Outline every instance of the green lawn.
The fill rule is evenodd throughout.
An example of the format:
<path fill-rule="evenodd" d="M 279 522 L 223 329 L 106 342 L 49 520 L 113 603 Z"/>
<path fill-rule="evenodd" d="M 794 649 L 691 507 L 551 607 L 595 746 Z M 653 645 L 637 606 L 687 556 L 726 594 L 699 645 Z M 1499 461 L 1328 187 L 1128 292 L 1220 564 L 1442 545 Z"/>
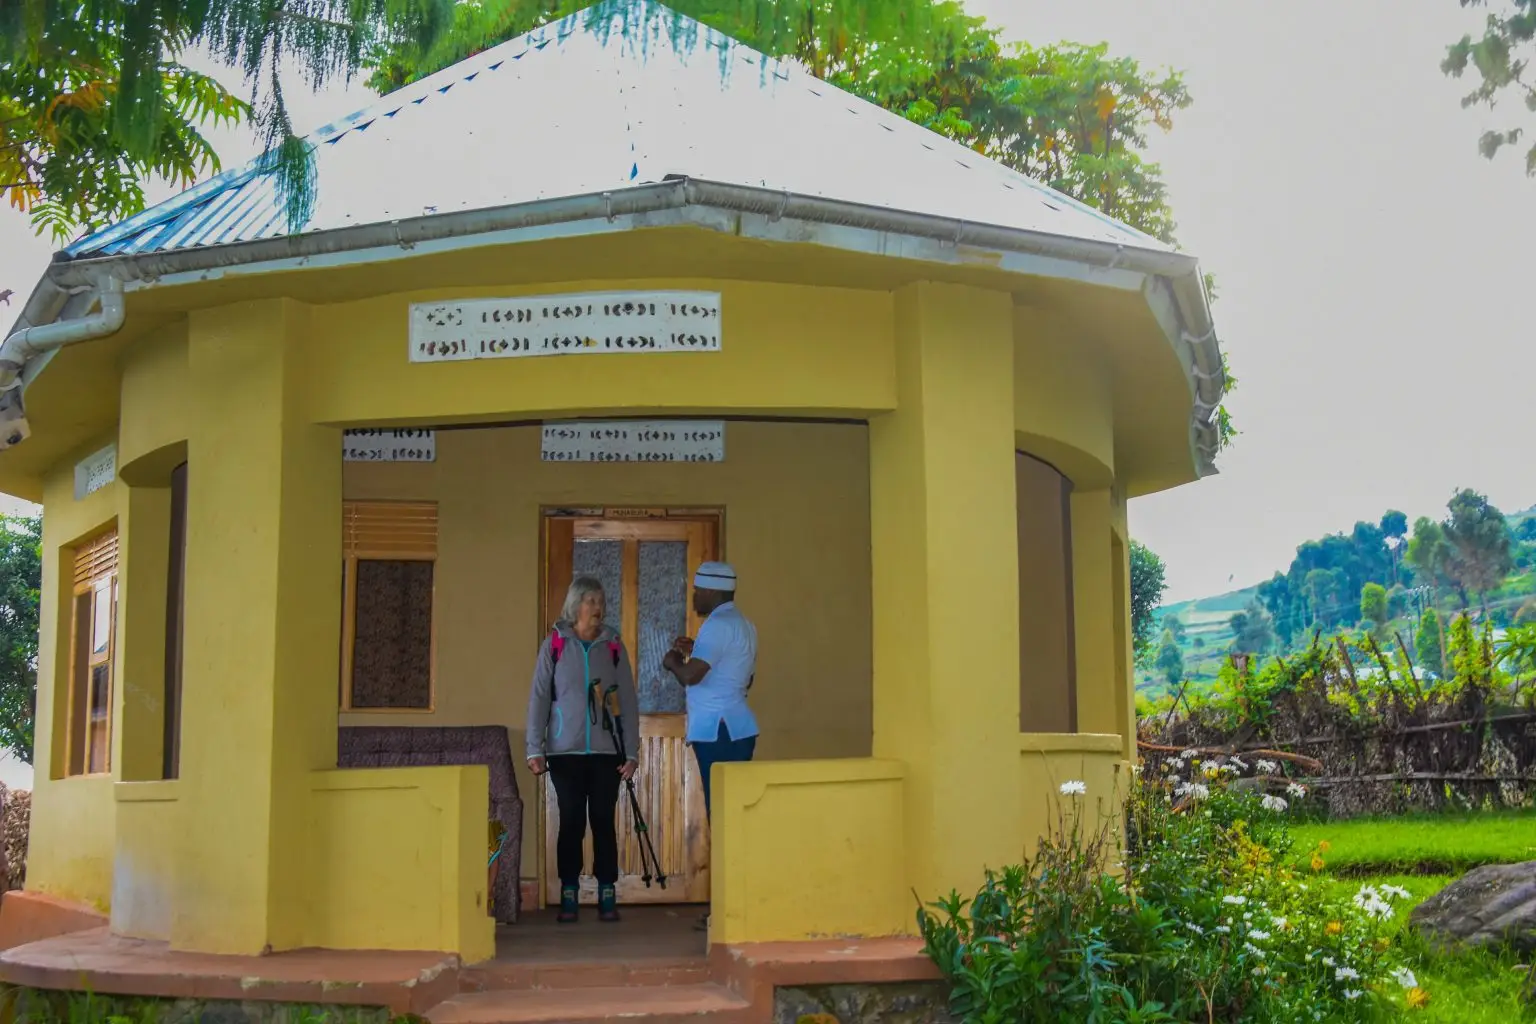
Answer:
<path fill-rule="evenodd" d="M 1438 953 L 1427 948 L 1406 926 L 1410 908 L 1437 892 L 1467 868 L 1481 864 L 1536 859 L 1536 813 L 1489 813 L 1467 815 L 1366 819 L 1299 826 L 1293 829 L 1298 856 L 1305 861 L 1320 840 L 1331 846 L 1324 854 L 1331 883 L 1341 895 L 1353 895 L 1363 885 L 1393 884 L 1408 890 L 1414 896 L 1398 916 L 1398 934 L 1420 985 L 1431 996 L 1427 1007 L 1406 1013 L 1404 1019 L 1432 1024 L 1507 1024 L 1536 1021 L 1536 1006 L 1522 1004 L 1520 992 L 1527 970 L 1516 955 L 1473 952 Z M 1441 866 L 1439 873 L 1425 873 L 1425 868 Z"/>
<path fill-rule="evenodd" d="M 1329 843 L 1330 849 L 1322 854 L 1330 872 L 1343 875 L 1388 873 L 1455 875 L 1482 864 L 1516 862 L 1536 859 L 1536 813 L 1525 811 L 1413 816 L 1397 818 L 1366 819 L 1299 825 L 1293 829 L 1297 859 L 1304 863 L 1321 840 Z"/>

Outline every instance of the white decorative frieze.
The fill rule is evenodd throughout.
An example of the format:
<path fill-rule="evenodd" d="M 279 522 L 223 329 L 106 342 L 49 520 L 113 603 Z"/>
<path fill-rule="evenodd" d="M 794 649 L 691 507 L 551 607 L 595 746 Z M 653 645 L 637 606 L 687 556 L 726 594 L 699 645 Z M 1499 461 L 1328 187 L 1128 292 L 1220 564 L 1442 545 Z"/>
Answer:
<path fill-rule="evenodd" d="M 77 463 L 74 475 L 74 495 L 76 500 L 80 500 L 112 483 L 116 475 L 116 447 L 113 443 Z"/>
<path fill-rule="evenodd" d="M 548 423 L 543 427 L 541 460 L 551 462 L 721 462 L 725 456 L 725 425 L 723 421 L 658 420 L 654 421 L 583 421 Z"/>
<path fill-rule="evenodd" d="M 343 431 L 343 461 L 366 462 L 435 462 L 435 431 L 416 429 L 355 429 Z"/>
<path fill-rule="evenodd" d="M 672 291 L 617 291 L 411 304 L 409 328 L 409 357 L 412 362 L 423 362 L 577 354 L 720 351 L 721 343 L 721 300 L 718 292 Z"/>

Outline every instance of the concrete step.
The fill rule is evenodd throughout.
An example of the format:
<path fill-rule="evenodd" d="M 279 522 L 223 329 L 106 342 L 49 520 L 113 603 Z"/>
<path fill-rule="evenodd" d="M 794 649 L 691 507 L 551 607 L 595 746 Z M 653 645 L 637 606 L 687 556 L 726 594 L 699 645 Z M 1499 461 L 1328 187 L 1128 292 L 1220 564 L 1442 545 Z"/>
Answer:
<path fill-rule="evenodd" d="M 701 983 L 697 984 L 649 985 L 526 990 L 504 990 L 460 994 L 429 1010 L 425 1017 L 433 1024 L 570 1024 L 618 1019 L 656 1024 L 695 1024 L 702 1020 L 715 1024 L 748 1024 L 751 1005 L 723 985 Z"/>
<path fill-rule="evenodd" d="M 499 960 L 463 968 L 459 977 L 459 990 L 465 994 L 510 990 L 554 989 L 698 984 L 712 980 L 707 960 L 702 957 L 634 957 L 623 961 L 589 961 L 573 960 L 519 961 Z"/>

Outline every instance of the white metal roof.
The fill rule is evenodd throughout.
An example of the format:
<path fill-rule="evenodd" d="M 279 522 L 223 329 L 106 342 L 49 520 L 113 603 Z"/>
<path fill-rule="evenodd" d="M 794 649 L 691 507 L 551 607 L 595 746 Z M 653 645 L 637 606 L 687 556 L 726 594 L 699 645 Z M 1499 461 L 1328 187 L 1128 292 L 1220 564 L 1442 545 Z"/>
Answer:
<path fill-rule="evenodd" d="M 623 189 L 682 176 L 1165 253 L 1170 247 L 906 119 L 818 80 L 794 63 L 770 59 L 650 0 L 607 0 L 602 4 L 480 53 L 309 135 L 316 148 L 317 198 L 305 233 Z M 273 176 L 254 162 L 217 176 L 116 226 L 85 237 L 64 250 L 66 259 L 165 252 L 283 236 L 288 228 Z"/>

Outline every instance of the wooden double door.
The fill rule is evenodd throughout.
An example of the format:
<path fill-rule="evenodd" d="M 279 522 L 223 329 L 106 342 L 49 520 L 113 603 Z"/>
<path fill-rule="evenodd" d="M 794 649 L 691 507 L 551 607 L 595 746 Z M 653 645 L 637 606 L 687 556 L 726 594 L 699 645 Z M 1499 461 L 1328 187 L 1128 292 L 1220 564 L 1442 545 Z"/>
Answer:
<path fill-rule="evenodd" d="M 638 767 L 634 780 L 638 802 L 668 884 L 645 886 L 633 813 L 626 793 L 621 789 L 617 821 L 620 873 L 617 892 L 623 903 L 701 903 L 709 900 L 709 830 L 697 764 L 685 741 L 685 698 L 682 686 L 661 667 L 661 659 L 678 635 L 696 636 L 700 621 L 690 605 L 690 581 L 700 563 L 718 558 L 720 525 L 718 514 L 692 513 L 682 515 L 611 510 L 601 515 L 546 514 L 543 521 L 544 551 L 543 615 L 546 630 L 557 619 L 569 585 L 576 575 L 594 576 L 604 584 L 608 624 L 621 633 L 635 679 L 640 709 Z M 546 775 L 542 792 L 543 846 L 542 891 L 545 904 L 558 903 L 560 882 L 554 869 L 559 813 L 553 785 Z M 596 902 L 596 880 L 589 875 L 582 876 L 582 902 Z M 584 844 L 584 866 L 591 869 L 591 833 Z"/>

